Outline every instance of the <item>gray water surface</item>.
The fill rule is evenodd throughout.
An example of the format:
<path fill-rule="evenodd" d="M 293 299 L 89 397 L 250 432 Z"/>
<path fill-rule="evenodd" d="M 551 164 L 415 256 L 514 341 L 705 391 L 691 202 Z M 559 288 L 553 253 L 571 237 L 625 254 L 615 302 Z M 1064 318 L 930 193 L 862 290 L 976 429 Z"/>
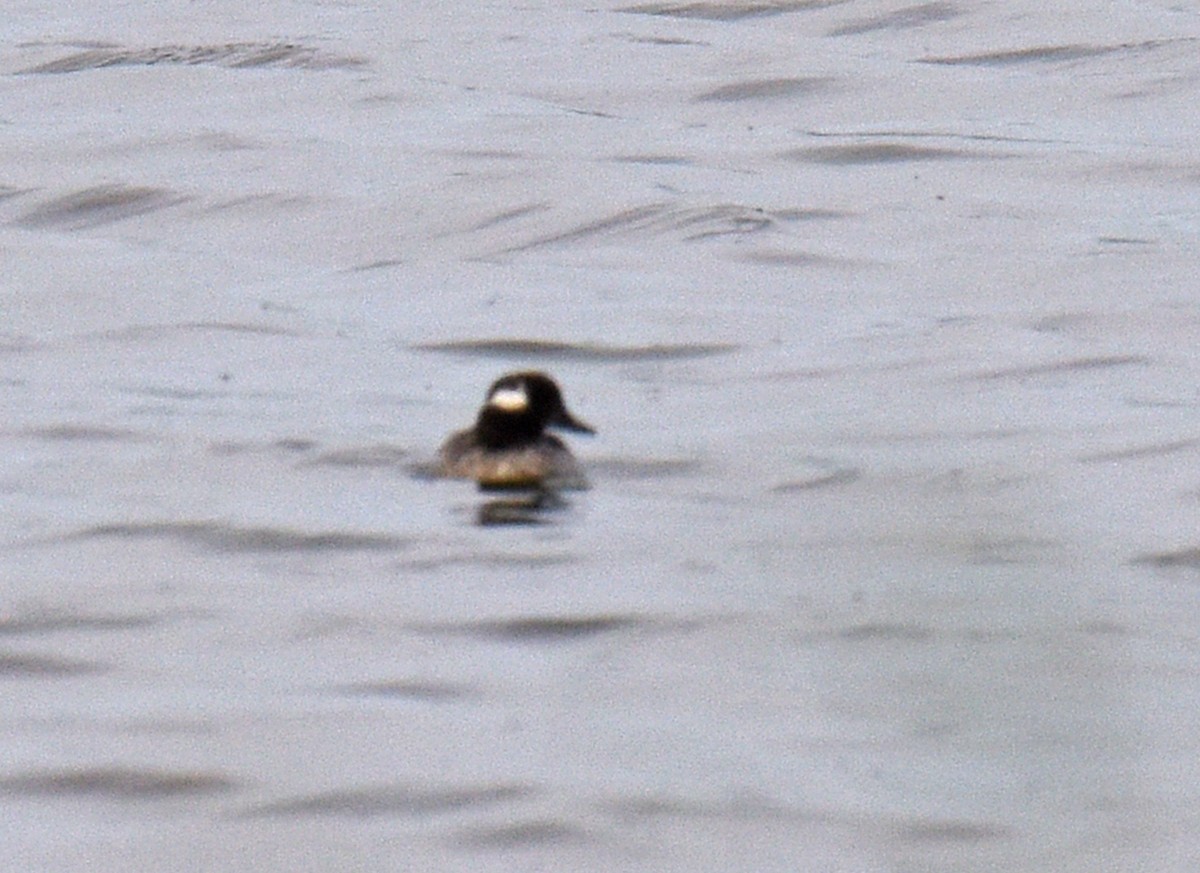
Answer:
<path fill-rule="evenodd" d="M 0 310 L 0 867 L 6 870 L 1193 871 L 1200 863 L 1200 602 L 1197 240 L 1200 224 L 1197 12 L 1166 2 L 1039 4 L 825 2 L 404 4 L 273 1 L 247 11 L 219 4 L 102 2 L 72 13 L 32 0 L 7 6 L 0 39 Z M 425 475 L 441 438 L 469 422 L 495 376 L 528 366 L 550 370 L 597 437 L 570 439 L 593 487 L 512 523 L 480 525 L 490 494 Z"/>

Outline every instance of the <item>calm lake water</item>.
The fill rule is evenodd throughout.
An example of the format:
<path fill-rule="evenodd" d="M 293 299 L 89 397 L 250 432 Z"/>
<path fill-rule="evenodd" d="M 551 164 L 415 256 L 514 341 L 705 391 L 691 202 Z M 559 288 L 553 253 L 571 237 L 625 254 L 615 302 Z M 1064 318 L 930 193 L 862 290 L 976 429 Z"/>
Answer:
<path fill-rule="evenodd" d="M 240 12 L 215 3 L 100 3 L 70 14 L 39 1 L 16 3 L 0 25 L 0 252 L 0 450 L 0 817 L 2 870 L 1192 871 L 1200 864 L 1200 480 L 1197 109 L 1199 14 L 1171 2 L 1037 4 L 824 2 L 408 4 L 278 1 Z M 424 474 L 443 436 L 469 423 L 494 377 L 527 366 L 551 371 L 596 437 L 569 437 L 593 486 L 539 512 L 497 515 L 493 495 Z"/>

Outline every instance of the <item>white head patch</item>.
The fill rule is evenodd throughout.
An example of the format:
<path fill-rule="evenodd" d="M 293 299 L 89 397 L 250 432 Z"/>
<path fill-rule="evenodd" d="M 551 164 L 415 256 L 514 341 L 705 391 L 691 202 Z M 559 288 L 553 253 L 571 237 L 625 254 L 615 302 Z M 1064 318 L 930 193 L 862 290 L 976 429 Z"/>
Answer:
<path fill-rule="evenodd" d="M 513 413 L 525 411 L 529 405 L 529 399 L 523 383 L 519 383 L 513 387 L 504 387 L 495 391 L 488 399 L 488 405 L 504 411 Z"/>

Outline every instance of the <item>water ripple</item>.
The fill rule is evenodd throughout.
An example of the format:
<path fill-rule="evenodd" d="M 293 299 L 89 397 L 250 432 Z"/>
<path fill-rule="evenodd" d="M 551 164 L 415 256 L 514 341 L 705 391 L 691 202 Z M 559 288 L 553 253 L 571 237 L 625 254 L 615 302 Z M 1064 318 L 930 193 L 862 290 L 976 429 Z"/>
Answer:
<path fill-rule="evenodd" d="M 736 0 L 729 2 L 665 2 L 641 4 L 616 10 L 625 13 L 721 22 L 735 22 L 747 19 L 782 15 L 790 13 L 839 5 L 850 0 L 776 0 L 765 2 L 754 2 L 750 0 Z"/>
<path fill-rule="evenodd" d="M 334 816 L 358 818 L 381 816 L 415 816 L 436 814 L 495 804 L 504 801 L 524 798 L 533 792 L 525 785 L 501 784 L 491 786 L 456 788 L 435 788 L 399 785 L 333 791 L 276 801 L 247 808 L 240 814 L 241 818 L 320 816 Z"/>
<path fill-rule="evenodd" d="M 552 361 L 586 361 L 623 363 L 633 361 L 664 361 L 697 358 L 730 353 L 738 349 L 737 345 L 696 343 L 682 344 L 658 344 L 638 346 L 619 346 L 596 343 L 574 343 L 529 339 L 474 339 L 416 344 L 413 348 L 420 351 L 461 354 L 483 357 L 509 359 L 517 356 Z"/>
<path fill-rule="evenodd" d="M 6 653 L 0 652 L 0 679 L 11 678 L 63 678 L 103 672 L 109 669 L 104 665 L 93 662 L 43 656 Z"/>
<path fill-rule="evenodd" d="M 43 203 L 28 211 L 17 220 L 18 225 L 33 228 L 48 228 L 79 229 L 96 227 L 156 211 L 184 202 L 188 198 L 164 189 L 113 184 L 90 187 Z"/>
<path fill-rule="evenodd" d="M 414 625 L 413 629 L 421 632 L 474 637 L 479 639 L 523 643 L 547 643 L 568 642 L 647 625 L 654 622 L 644 617 L 625 615 L 598 615 L 594 616 L 545 616 L 439 624 Z"/>
<path fill-rule="evenodd" d="M 359 58 L 329 54 L 301 44 L 288 42 L 241 42 L 212 45 L 166 45 L 140 49 L 116 46 L 92 48 L 26 69 L 21 72 L 37 74 L 53 74 L 74 73 L 116 66 L 197 65 L 213 65 L 236 69 L 266 67 L 270 66 L 309 69 L 355 69 L 365 67 L 367 62 Z"/>
<path fill-rule="evenodd" d="M 11 795 L 72 796 L 87 796 L 124 800 L 153 799 L 167 797 L 217 793 L 231 790 L 238 784 L 224 775 L 212 773 L 114 767 L 73 770 L 42 771 L 0 778 L 0 792 Z"/>
<path fill-rule="evenodd" d="M 120 539 L 172 539 L 220 552 L 303 552 L 326 551 L 392 551 L 408 546 L 408 540 L 387 534 L 328 531 L 313 532 L 271 527 L 242 527 L 226 523 L 198 521 L 190 522 L 113 523 L 93 526 L 69 535 L 63 539 L 115 538 Z"/>

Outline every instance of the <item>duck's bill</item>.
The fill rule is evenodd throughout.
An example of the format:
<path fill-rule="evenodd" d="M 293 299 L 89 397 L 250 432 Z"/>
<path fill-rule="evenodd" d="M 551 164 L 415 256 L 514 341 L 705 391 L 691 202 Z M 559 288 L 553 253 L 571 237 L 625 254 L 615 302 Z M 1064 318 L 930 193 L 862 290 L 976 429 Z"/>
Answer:
<path fill-rule="evenodd" d="M 596 432 L 592 427 L 570 415 L 570 413 L 564 411 L 549 422 L 550 425 L 562 429 L 585 434 L 594 435 Z"/>

